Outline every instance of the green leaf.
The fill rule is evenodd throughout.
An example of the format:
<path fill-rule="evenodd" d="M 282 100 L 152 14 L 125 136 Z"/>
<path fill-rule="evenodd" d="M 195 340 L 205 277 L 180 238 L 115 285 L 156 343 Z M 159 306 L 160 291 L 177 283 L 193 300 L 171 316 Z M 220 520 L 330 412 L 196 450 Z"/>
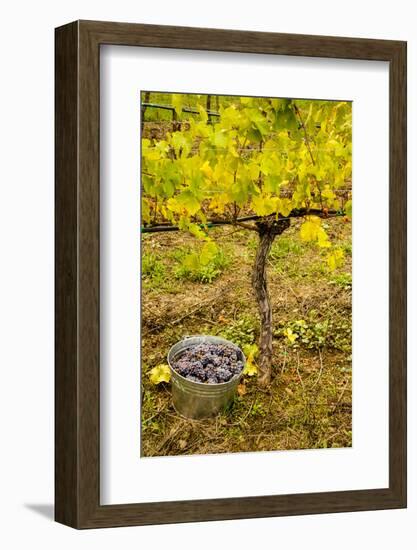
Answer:
<path fill-rule="evenodd" d="M 185 256 L 183 260 L 183 265 L 190 271 L 195 271 L 199 269 L 200 265 L 200 259 L 198 254 L 196 253 L 190 253 Z"/>
<path fill-rule="evenodd" d="M 146 199 L 142 198 L 141 203 L 141 217 L 143 222 L 148 223 L 150 222 L 150 210 L 149 205 Z"/>
<path fill-rule="evenodd" d="M 278 131 L 282 130 L 289 131 L 294 131 L 298 130 L 298 122 L 296 118 L 295 114 L 292 108 L 289 107 L 282 110 L 276 111 L 276 116 L 274 125 L 274 129 Z"/>
<path fill-rule="evenodd" d="M 168 198 L 172 197 L 174 195 L 175 191 L 175 185 L 171 180 L 167 179 L 166 179 L 163 184 L 163 188 L 165 197 Z"/>
<path fill-rule="evenodd" d="M 199 239 L 204 239 L 207 237 L 206 233 L 199 225 L 192 223 L 190 223 L 188 227 L 189 232 Z"/>
<path fill-rule="evenodd" d="M 175 132 L 171 138 L 171 142 L 175 150 L 177 157 L 187 157 L 189 153 L 190 149 L 190 145 L 186 136 L 186 135 L 181 132 Z"/>
<path fill-rule="evenodd" d="M 348 200 L 345 205 L 345 212 L 348 217 L 352 217 L 352 201 L 350 200 Z"/>
<path fill-rule="evenodd" d="M 277 174 L 279 169 L 279 165 L 277 157 L 274 153 L 263 153 L 260 165 L 261 172 L 267 176 L 271 174 Z"/>
<path fill-rule="evenodd" d="M 186 190 L 179 194 L 176 198 L 177 203 L 183 207 L 191 216 L 195 215 L 200 209 L 200 203 L 190 191 Z"/>
<path fill-rule="evenodd" d="M 226 148 L 226 147 L 228 143 L 228 135 L 225 130 L 221 129 L 221 130 L 216 131 L 213 137 L 213 142 L 216 147 L 222 148 Z"/>

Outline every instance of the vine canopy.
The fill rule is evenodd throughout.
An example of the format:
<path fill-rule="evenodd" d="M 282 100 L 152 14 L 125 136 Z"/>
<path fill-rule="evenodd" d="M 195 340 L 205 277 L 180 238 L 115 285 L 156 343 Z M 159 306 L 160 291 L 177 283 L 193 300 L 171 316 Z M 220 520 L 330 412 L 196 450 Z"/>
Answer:
<path fill-rule="evenodd" d="M 317 242 L 320 247 L 329 247 L 330 243 L 320 217 L 309 215 L 309 211 L 351 213 L 350 187 L 352 164 L 352 111 L 350 102 L 237 97 L 223 103 L 215 120 L 209 119 L 205 105 L 207 96 L 196 96 L 198 116 L 182 120 L 180 125 L 167 131 L 161 139 L 142 137 L 142 220 L 143 224 L 171 223 L 207 242 L 211 242 L 206 225 L 209 220 L 223 220 L 237 224 L 240 215 L 256 214 L 266 221 L 289 216 L 297 210 L 307 214 L 301 226 L 301 239 Z M 182 117 L 182 109 L 189 95 L 173 94 L 171 100 L 178 118 Z M 216 248 L 210 247 L 211 254 Z"/>

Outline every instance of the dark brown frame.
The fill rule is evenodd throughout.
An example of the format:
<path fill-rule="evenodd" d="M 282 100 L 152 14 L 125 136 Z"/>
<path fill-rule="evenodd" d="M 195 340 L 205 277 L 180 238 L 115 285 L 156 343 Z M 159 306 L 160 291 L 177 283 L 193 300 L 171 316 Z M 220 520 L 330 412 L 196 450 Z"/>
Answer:
<path fill-rule="evenodd" d="M 398 508 L 406 508 L 406 42 L 253 32 L 104 22 L 77 21 L 56 29 L 56 292 L 56 403 L 55 520 L 76 528 L 91 528 L 246 518 Z M 389 488 L 319 493 L 118 505 L 100 505 L 99 494 L 99 363 L 99 52 L 101 44 L 107 44 L 315 57 L 388 61 L 390 77 L 390 160 L 389 327 Z"/>

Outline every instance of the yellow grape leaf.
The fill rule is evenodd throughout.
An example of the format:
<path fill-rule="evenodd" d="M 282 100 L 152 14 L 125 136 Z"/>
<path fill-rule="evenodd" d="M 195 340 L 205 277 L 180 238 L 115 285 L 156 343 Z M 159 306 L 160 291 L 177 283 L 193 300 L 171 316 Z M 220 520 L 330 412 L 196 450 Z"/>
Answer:
<path fill-rule="evenodd" d="M 331 244 L 328 239 L 328 236 L 324 229 L 320 227 L 317 236 L 317 242 L 319 247 L 326 248 L 330 248 Z"/>
<path fill-rule="evenodd" d="M 188 228 L 189 232 L 193 235 L 199 239 L 205 239 L 208 237 L 207 236 L 204 230 L 198 225 L 194 223 L 189 223 Z"/>
<path fill-rule="evenodd" d="M 161 156 L 161 152 L 157 149 L 154 147 L 150 147 L 146 149 L 142 149 L 142 155 L 145 159 L 150 160 L 160 160 Z"/>
<path fill-rule="evenodd" d="M 260 166 L 262 173 L 266 175 L 267 176 L 273 173 L 277 173 L 279 164 L 277 156 L 273 154 L 269 154 L 265 153 L 264 154 L 261 159 Z"/>
<path fill-rule="evenodd" d="M 211 200 L 210 204 L 210 208 L 213 212 L 221 214 L 224 210 L 225 206 L 229 201 L 228 196 L 227 194 L 219 194 L 214 196 Z"/>
<path fill-rule="evenodd" d="M 247 361 L 243 370 L 243 374 L 250 376 L 253 376 L 257 374 L 258 370 L 258 369 L 255 363 L 248 360 Z"/>
<path fill-rule="evenodd" d="M 247 344 L 243 346 L 243 351 L 247 359 L 251 358 L 252 360 L 258 353 L 259 349 L 257 345 L 255 344 Z"/>
<path fill-rule="evenodd" d="M 200 261 L 202 265 L 207 265 L 213 260 L 216 255 L 218 251 L 217 247 L 215 243 L 211 241 L 209 241 L 204 244 L 200 254 Z"/>
<path fill-rule="evenodd" d="M 279 200 L 279 207 L 278 209 L 280 214 L 285 217 L 289 215 L 292 209 L 292 203 L 290 199 L 286 198 L 282 198 L 280 199 Z"/>
<path fill-rule="evenodd" d="M 259 351 L 258 347 L 255 343 L 250 345 L 248 344 L 242 347 L 246 358 L 246 363 L 242 373 L 249 376 L 253 376 L 257 374 L 258 370 L 257 366 L 255 362 L 255 358 Z"/>
<path fill-rule="evenodd" d="M 259 164 L 254 160 L 250 162 L 247 167 L 246 167 L 250 177 L 252 180 L 256 180 L 259 176 L 259 173 L 260 169 Z"/>
<path fill-rule="evenodd" d="M 229 130 L 235 127 L 239 126 L 240 114 L 239 110 L 237 110 L 233 104 L 225 109 L 220 108 L 221 114 L 221 126 L 224 128 Z"/>
<path fill-rule="evenodd" d="M 213 136 L 213 142 L 216 147 L 220 148 L 224 148 L 227 146 L 228 140 L 228 135 L 226 131 L 221 129 L 221 130 L 216 131 Z"/>
<path fill-rule="evenodd" d="M 149 223 L 150 221 L 150 210 L 148 202 L 144 199 L 142 197 L 141 204 L 141 213 L 142 221 L 145 222 Z"/>
<path fill-rule="evenodd" d="M 165 141 L 164 140 L 157 142 L 155 145 L 155 149 L 161 153 L 163 154 L 168 152 L 169 150 L 169 144 Z"/>
<path fill-rule="evenodd" d="M 172 197 L 167 200 L 167 206 L 168 210 L 175 213 L 180 214 L 182 213 L 183 209 L 182 205 L 180 205 L 178 201 L 175 197 Z"/>
<path fill-rule="evenodd" d="M 290 342 L 292 344 L 295 342 L 298 337 L 298 335 L 294 333 L 293 332 L 291 328 L 286 328 L 283 332 L 283 333 L 287 338 Z"/>
<path fill-rule="evenodd" d="M 307 218 L 301 226 L 300 231 L 300 235 L 302 240 L 307 241 L 313 241 L 317 239 L 318 231 L 320 227 L 320 218 L 311 216 Z"/>
<path fill-rule="evenodd" d="M 200 265 L 200 262 L 199 257 L 197 253 L 191 253 L 187 255 L 186 255 L 183 260 L 183 265 L 189 270 L 193 272 L 199 269 Z"/>
<path fill-rule="evenodd" d="M 181 116 L 182 114 L 182 103 L 183 101 L 182 94 L 172 94 L 172 104 L 174 108 L 177 115 L 177 116 Z"/>
<path fill-rule="evenodd" d="M 172 210 L 177 211 L 173 209 L 178 207 L 186 210 L 189 215 L 193 216 L 199 211 L 200 207 L 200 203 L 195 197 L 190 190 L 185 190 L 178 195 L 174 198 L 169 199 L 167 202 L 168 207 Z M 174 204 L 174 207 L 170 206 Z"/>
<path fill-rule="evenodd" d="M 328 254 L 327 259 L 327 263 L 330 270 L 330 271 L 334 271 L 337 267 L 340 267 L 343 263 L 344 257 L 344 253 L 342 249 L 338 248 Z"/>
<path fill-rule="evenodd" d="M 160 364 L 151 369 L 149 377 L 150 381 L 155 385 L 156 385 L 162 382 L 169 382 L 171 378 L 171 374 L 169 366 L 166 364 Z"/>
<path fill-rule="evenodd" d="M 322 197 L 323 197 L 330 200 L 334 200 L 336 197 L 335 193 L 330 189 L 329 185 L 326 185 L 324 189 L 321 193 Z"/>
<path fill-rule="evenodd" d="M 253 196 L 251 206 L 254 212 L 259 216 L 266 216 L 271 214 L 275 212 L 277 207 L 277 201 L 280 201 L 276 197 L 260 196 Z"/>
<path fill-rule="evenodd" d="M 211 179 L 213 176 L 213 171 L 209 163 L 209 161 L 205 161 L 202 165 L 200 169 L 203 174 L 208 178 Z"/>
<path fill-rule="evenodd" d="M 186 134 L 182 134 L 181 132 L 175 132 L 171 137 L 170 141 L 175 150 L 178 157 L 187 158 L 190 148 L 190 144 L 187 138 Z"/>
<path fill-rule="evenodd" d="M 317 241 L 318 246 L 326 248 L 331 246 L 327 235 L 325 231 L 321 226 L 321 221 L 319 217 L 311 216 L 306 219 L 302 225 L 300 229 L 300 235 L 302 240 L 307 241 Z"/>
<path fill-rule="evenodd" d="M 200 114 L 201 120 L 205 123 L 207 123 L 208 117 L 208 115 L 205 109 L 200 105 L 198 107 Z"/>
<path fill-rule="evenodd" d="M 332 208 L 335 210 L 340 210 L 341 207 L 340 202 L 338 199 L 334 199 L 332 204 Z"/>

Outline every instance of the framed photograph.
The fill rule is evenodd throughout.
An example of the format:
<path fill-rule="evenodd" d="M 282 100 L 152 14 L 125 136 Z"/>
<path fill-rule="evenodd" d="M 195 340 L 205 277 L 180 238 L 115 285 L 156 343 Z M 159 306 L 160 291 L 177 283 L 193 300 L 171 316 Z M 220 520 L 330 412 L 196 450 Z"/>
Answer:
<path fill-rule="evenodd" d="M 77 21 L 56 29 L 56 521 L 77 528 L 90 528 L 400 508 L 406 507 L 406 42 L 86 21 Z"/>

